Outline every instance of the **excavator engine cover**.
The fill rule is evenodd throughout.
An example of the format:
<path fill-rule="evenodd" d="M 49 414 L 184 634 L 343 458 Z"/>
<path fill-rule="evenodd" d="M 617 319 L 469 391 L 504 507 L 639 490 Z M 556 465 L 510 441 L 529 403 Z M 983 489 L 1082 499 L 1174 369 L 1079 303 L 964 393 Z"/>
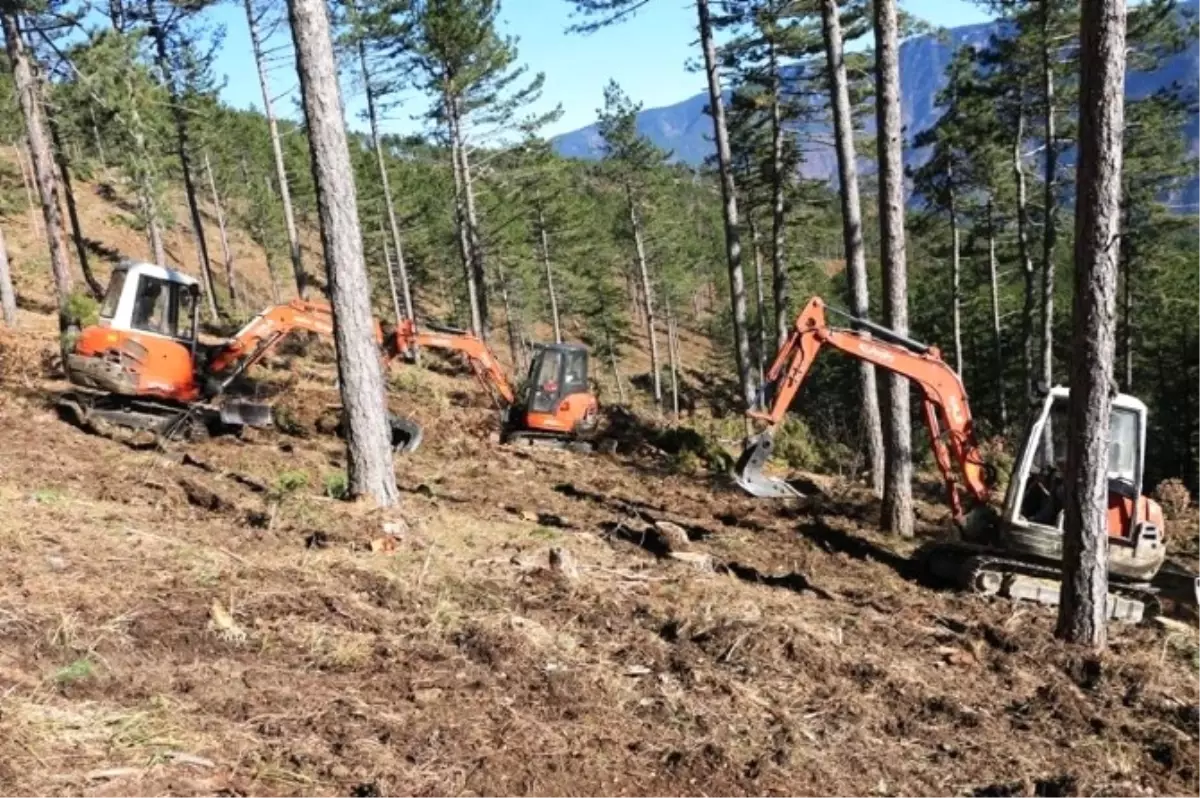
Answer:
<path fill-rule="evenodd" d="M 767 476 L 762 473 L 763 466 L 769 461 L 773 448 L 773 434 L 769 430 L 747 439 L 734 471 L 736 483 L 747 492 L 759 498 L 798 498 L 804 495 L 782 479 Z"/>

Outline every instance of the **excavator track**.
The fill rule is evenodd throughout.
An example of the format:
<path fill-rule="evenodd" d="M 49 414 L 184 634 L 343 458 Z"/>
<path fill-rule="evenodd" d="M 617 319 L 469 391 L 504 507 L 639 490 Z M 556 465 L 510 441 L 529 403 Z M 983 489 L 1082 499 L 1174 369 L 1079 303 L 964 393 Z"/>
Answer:
<path fill-rule="evenodd" d="M 984 595 L 993 595 L 1016 601 L 1027 600 L 1054 607 L 1059 603 L 1061 585 L 1061 564 L 1014 557 L 992 548 L 964 543 L 941 543 L 926 547 L 918 556 L 925 575 L 939 582 L 949 583 L 969 592 Z M 1109 585 L 1108 614 L 1109 619 L 1135 623 L 1159 613 L 1161 608 L 1157 590 L 1149 583 L 1112 580 Z"/>

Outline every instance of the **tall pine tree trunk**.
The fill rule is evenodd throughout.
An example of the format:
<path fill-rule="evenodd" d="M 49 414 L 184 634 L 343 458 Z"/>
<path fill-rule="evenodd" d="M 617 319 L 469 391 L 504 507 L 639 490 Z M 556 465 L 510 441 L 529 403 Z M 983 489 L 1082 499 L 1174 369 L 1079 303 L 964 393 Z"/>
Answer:
<path fill-rule="evenodd" d="M 1024 298 L 1022 307 L 1021 326 L 1025 396 L 1032 400 L 1038 380 L 1035 372 L 1034 355 L 1035 273 L 1029 246 L 1029 221 L 1026 178 L 1022 150 L 1024 138 L 1025 110 L 1025 84 L 1021 80 L 1018 90 L 1018 104 L 1012 151 L 1012 164 L 1016 186 L 1017 242 L 1024 289 Z"/>
<path fill-rule="evenodd" d="M 394 318 L 397 323 L 404 317 L 403 311 L 397 288 L 393 267 L 393 263 L 386 233 L 381 224 L 380 231 L 384 254 L 385 268 L 388 280 L 389 294 L 392 303 Z"/>
<path fill-rule="evenodd" d="M 747 306 L 741 256 L 737 195 L 732 167 L 730 142 L 727 128 L 708 0 L 696 0 L 699 34 L 706 69 L 710 110 L 713 122 L 724 207 L 724 219 L 726 250 L 730 283 L 735 356 L 743 402 L 747 409 L 755 407 L 757 392 L 752 374 L 749 340 L 747 329 Z"/>
<path fill-rule="evenodd" d="M 775 320 L 776 348 L 781 348 L 790 334 L 791 320 L 789 316 L 788 277 L 784 254 L 785 212 L 784 191 L 787 177 L 784 173 L 783 158 L 783 123 L 781 109 L 781 79 L 774 34 L 768 40 L 768 50 L 771 87 L 772 161 L 772 267 Z"/>
<path fill-rule="evenodd" d="M 17 309 L 15 292 L 12 281 L 7 251 L 7 245 L 2 229 L 0 229 L 0 317 L 9 328 L 14 327 L 17 322 Z"/>
<path fill-rule="evenodd" d="M 370 497 L 381 507 L 398 503 L 382 366 L 375 341 L 369 282 L 364 259 L 354 183 L 328 16 L 324 0 L 289 0 L 288 7 L 310 148 L 328 285 L 333 313 L 339 384 L 346 422 L 348 483 L 350 495 Z"/>
<path fill-rule="evenodd" d="M 30 180 L 29 171 L 26 167 L 26 161 L 22 149 L 14 142 L 12 146 L 14 157 L 18 165 L 27 202 L 28 212 L 37 237 L 45 242 L 44 228 L 43 224 L 39 219 L 40 212 L 34 199 Z"/>
<path fill-rule="evenodd" d="M 484 326 L 480 301 L 481 287 L 477 281 L 477 274 L 474 267 L 475 262 L 470 237 L 468 232 L 464 198 L 463 179 L 459 154 L 459 143 L 452 124 L 450 124 L 450 135 L 452 170 L 454 182 L 454 203 L 456 238 L 464 270 L 464 278 L 467 288 L 471 330 L 477 337 L 484 338 Z M 451 98 L 446 94 L 444 101 L 448 118 L 450 113 Z"/>
<path fill-rule="evenodd" d="M 482 247 L 469 154 L 462 127 L 462 98 L 448 94 L 449 119 L 452 138 L 456 143 L 452 151 L 457 154 L 462 191 L 465 228 L 471 262 L 471 269 L 475 285 L 480 325 L 479 337 L 487 339 L 490 321 L 484 252 Z"/>
<path fill-rule="evenodd" d="M 545 273 L 547 289 L 551 312 L 553 329 L 556 343 L 562 343 L 563 339 L 556 291 L 548 244 L 548 237 L 540 195 L 535 196 L 535 203 L 541 256 Z"/>
<path fill-rule="evenodd" d="M 72 289 L 72 283 L 58 198 L 58 183 L 43 111 L 39 84 L 34 75 L 30 56 L 20 32 L 16 12 L 0 9 L 0 24 L 3 28 L 15 88 L 23 116 L 33 175 L 40 200 L 58 306 L 60 327 L 66 329 L 66 305 Z"/>
<path fill-rule="evenodd" d="M 993 197 L 989 194 L 986 205 L 988 244 L 988 256 L 995 366 L 998 383 L 999 409 L 1002 428 L 1006 430 L 1008 426 L 1008 418 L 1005 377 L 1005 368 L 999 296 L 998 269 L 996 250 L 996 236 Z"/>
<path fill-rule="evenodd" d="M 176 135 L 176 148 L 180 164 L 186 199 L 188 204 L 196 248 L 207 297 L 207 304 L 211 321 L 219 320 L 220 312 L 216 298 L 215 285 L 193 175 L 190 148 L 190 132 L 186 109 L 178 88 L 174 67 L 171 63 L 166 32 L 158 16 L 157 0 L 146 0 L 146 11 L 149 24 L 149 35 L 154 41 L 157 65 L 170 100 Z M 179 13 L 174 8 L 170 13 Z"/>
<path fill-rule="evenodd" d="M 522 373 L 526 371 L 523 355 L 524 336 L 522 331 L 520 322 L 513 310 L 513 306 L 510 300 L 510 288 L 507 277 L 507 272 L 500 257 L 496 257 L 494 261 L 498 285 L 500 289 L 501 300 L 505 316 L 506 329 L 513 368 L 516 373 Z"/>
<path fill-rule="evenodd" d="M 678 422 L 679 414 L 679 372 L 678 351 L 676 334 L 677 326 L 670 299 L 670 291 L 663 290 L 663 303 L 667 324 L 667 343 L 672 399 L 672 410 L 674 418 Z"/>
<path fill-rule="evenodd" d="M 855 315 L 864 318 L 869 317 L 869 298 L 854 140 L 854 133 L 837 0 L 822 0 L 822 19 L 829 79 L 829 90 L 833 112 L 843 225 L 843 241 L 851 307 Z M 861 423 L 865 439 L 873 489 L 876 494 L 882 496 L 884 487 L 885 460 L 881 415 L 874 366 L 864 362 L 859 365 Z"/>
<path fill-rule="evenodd" d="M 751 235 L 752 250 L 755 269 L 756 299 L 756 331 L 757 335 L 756 356 L 756 362 L 760 382 L 765 380 L 765 361 L 767 357 L 767 341 L 763 271 L 763 260 L 758 230 L 752 214 L 747 215 L 747 225 Z"/>
<path fill-rule="evenodd" d="M 657 336 L 653 294 L 646 257 L 640 220 L 631 186 L 627 182 L 625 188 L 629 218 L 635 246 L 635 253 L 642 298 L 648 343 L 650 349 L 653 392 L 655 404 L 661 409 L 662 401 L 661 367 Z"/>
<path fill-rule="evenodd" d="M 358 44 L 358 51 L 364 83 L 370 129 L 378 167 L 390 231 L 400 279 L 400 287 L 404 302 L 405 317 L 415 321 L 414 308 L 402 241 L 395 210 L 379 127 L 375 93 L 368 64 L 365 44 L 360 40 Z M 389 267 L 389 277 L 394 281 L 393 273 Z"/>
<path fill-rule="evenodd" d="M 947 166 L 947 178 L 950 184 L 949 195 L 949 210 L 952 244 L 952 331 L 955 354 L 955 369 L 961 379 L 964 370 L 963 361 L 962 323 L 961 308 L 962 301 L 961 292 L 961 268 L 959 220 L 957 211 L 956 192 L 953 184 L 954 176 L 952 164 Z"/>
<path fill-rule="evenodd" d="M 224 268 L 231 305 L 236 310 L 239 306 L 239 297 L 236 284 L 233 255 L 229 243 L 224 211 L 216 185 L 208 153 L 204 152 L 204 165 L 217 220 L 222 250 Z"/>
<path fill-rule="evenodd" d="M 898 18 L 895 0 L 874 0 L 874 22 L 876 53 L 876 108 L 878 136 L 880 245 L 884 300 L 884 324 L 901 335 L 908 332 L 906 259 L 904 221 L 904 195 L 898 54 Z M 908 380 L 895 374 L 888 374 L 884 391 L 885 481 L 881 525 L 885 532 L 911 537 L 913 533 L 911 439 Z"/>
<path fill-rule="evenodd" d="M 1053 385 L 1053 342 L 1055 273 L 1054 250 L 1057 234 L 1057 159 L 1055 81 L 1053 66 L 1053 43 L 1050 38 L 1050 0 L 1041 0 L 1042 24 L 1042 74 L 1044 98 L 1044 145 L 1042 273 L 1041 342 L 1041 379 L 1048 385 Z M 1050 426 L 1046 423 L 1046 445 L 1051 446 Z"/>
<path fill-rule="evenodd" d="M 1120 245 L 1120 278 L 1122 298 L 1121 303 L 1121 326 L 1123 370 L 1122 390 L 1127 393 L 1133 393 L 1133 298 L 1132 294 L 1133 284 L 1133 240 L 1123 235 Z M 1127 223 L 1123 229 L 1128 229 Z"/>
<path fill-rule="evenodd" d="M 154 263 L 164 267 L 168 266 L 154 187 L 153 167 L 147 149 L 145 138 L 145 129 L 136 103 L 130 103 L 129 131 L 134 143 L 134 158 L 133 179 L 136 185 L 141 214 L 146 227 L 147 238 Z M 134 94 L 132 77 L 127 71 L 125 80 L 127 93 L 132 100 Z"/>
<path fill-rule="evenodd" d="M 307 277 L 303 269 L 301 249 L 280 137 L 276 120 L 266 68 L 258 17 L 253 6 L 253 0 L 244 0 L 253 52 L 257 70 L 272 147 L 273 156 L 289 247 L 289 252 L 298 296 L 306 299 L 308 290 Z"/>
<path fill-rule="evenodd" d="M 1069 641 L 1101 649 L 1106 645 L 1108 512 L 1107 507 L 1110 421 L 1115 350 L 1115 326 L 1124 110 L 1125 46 L 1125 0 L 1092 0 L 1082 5 L 1079 146 L 1075 235 L 1075 278 L 1072 320 L 1073 325 L 1063 543 L 1063 579 L 1056 634 Z"/>
<path fill-rule="evenodd" d="M 90 291 L 95 298 L 100 299 L 104 294 L 104 286 L 99 283 L 91 269 L 81 224 L 71 181 L 70 168 L 70 158 L 63 142 L 58 124 L 52 115 L 47 115 L 47 126 L 51 135 L 55 160 L 61 180 L 71 228 L 71 234 L 84 279 Z"/>

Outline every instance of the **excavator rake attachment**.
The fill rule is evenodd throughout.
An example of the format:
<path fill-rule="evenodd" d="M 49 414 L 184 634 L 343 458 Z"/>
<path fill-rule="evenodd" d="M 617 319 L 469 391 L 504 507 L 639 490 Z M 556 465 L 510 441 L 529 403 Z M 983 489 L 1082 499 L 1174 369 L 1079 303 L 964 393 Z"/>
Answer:
<path fill-rule="evenodd" d="M 759 498 L 800 498 L 804 495 L 781 479 L 766 476 L 762 472 L 763 467 L 770 458 L 773 447 L 773 433 L 768 430 L 746 440 L 742 453 L 735 466 L 734 475 L 736 483 L 748 493 Z"/>
<path fill-rule="evenodd" d="M 413 420 L 400 416 L 389 414 L 389 423 L 391 430 L 393 451 L 402 455 L 416 451 L 419 447 L 423 438 L 423 427 Z"/>

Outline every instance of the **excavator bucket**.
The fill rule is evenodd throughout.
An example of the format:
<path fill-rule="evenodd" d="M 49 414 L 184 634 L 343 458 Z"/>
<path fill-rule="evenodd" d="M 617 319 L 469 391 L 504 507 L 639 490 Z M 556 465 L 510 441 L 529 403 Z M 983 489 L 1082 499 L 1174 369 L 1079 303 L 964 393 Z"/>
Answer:
<path fill-rule="evenodd" d="M 262 427 L 270 426 L 273 422 L 272 412 L 269 405 L 254 402 L 239 400 L 230 400 L 223 403 L 220 408 L 220 419 L 222 423 L 231 426 Z"/>
<path fill-rule="evenodd" d="M 423 439 L 423 427 L 413 420 L 400 416 L 389 414 L 389 423 L 391 430 L 393 452 L 403 454 L 410 453 L 418 449 Z"/>
<path fill-rule="evenodd" d="M 761 498 L 791 498 L 804 496 L 800 492 L 781 479 L 766 476 L 762 472 L 763 467 L 769 459 L 773 448 L 773 433 L 769 430 L 746 440 L 742 453 L 735 467 L 734 474 L 735 480 L 740 487 L 751 495 Z"/>

